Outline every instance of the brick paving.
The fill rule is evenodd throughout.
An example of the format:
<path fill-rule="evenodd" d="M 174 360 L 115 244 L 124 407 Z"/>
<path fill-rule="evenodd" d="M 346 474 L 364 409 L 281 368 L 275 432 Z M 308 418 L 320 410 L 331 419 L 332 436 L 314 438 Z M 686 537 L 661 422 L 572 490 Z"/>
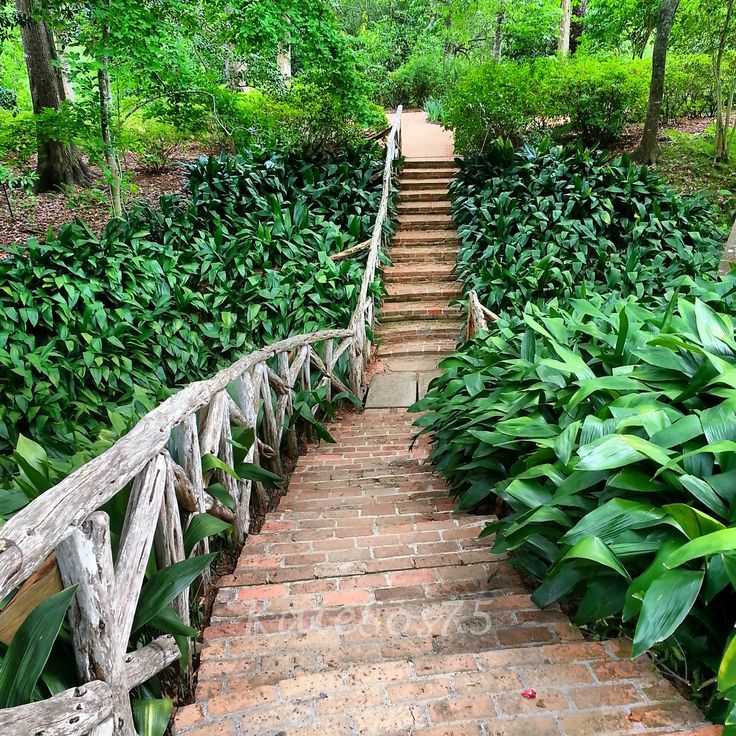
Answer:
<path fill-rule="evenodd" d="M 222 580 L 202 648 L 195 703 L 177 711 L 174 736 L 615 736 L 692 733 L 714 736 L 721 730 L 707 725 L 698 710 L 663 679 L 647 656 L 631 661 L 627 641 L 588 642 L 557 607 L 539 611 L 519 575 L 504 557 L 490 554 L 488 539 L 478 539 L 485 519 L 456 513 L 446 487 L 427 462 L 427 444 L 412 445 L 412 416 L 395 407 L 350 414 L 330 429 L 337 444 L 313 448 L 300 459 L 287 494 L 260 534 L 249 537 L 233 574 Z M 452 169 L 447 142 L 435 129 L 427 138 L 446 160 L 409 162 L 401 197 L 402 223 L 390 247 L 393 266 L 386 271 L 388 297 L 381 310 L 379 360 L 390 370 L 418 371 L 417 385 L 425 384 L 440 355 L 451 350 L 460 326 L 458 310 L 447 304 L 457 288 L 450 273 L 456 252 L 455 235 L 448 225 L 447 186 Z M 426 150 L 404 129 L 405 148 L 420 157 Z M 416 221 L 422 214 L 432 218 L 431 228 Z M 527 688 L 537 691 L 534 700 L 521 696 Z"/>
<path fill-rule="evenodd" d="M 705 727 L 701 714 L 658 674 L 647 657 L 630 661 L 626 642 L 587 642 L 559 609 L 537 610 L 518 574 L 503 557 L 490 555 L 488 540 L 477 538 L 484 519 L 455 513 L 444 484 L 426 463 L 427 445 L 411 448 L 412 416 L 396 408 L 349 415 L 330 429 L 337 444 L 314 448 L 300 460 L 289 491 L 260 534 L 249 537 L 234 573 L 221 581 L 210 627 L 205 631 L 196 701 L 177 712 L 176 736 L 389 735 L 432 736 L 674 734 Z M 521 697 L 527 687 L 537 691 L 534 701 Z"/>

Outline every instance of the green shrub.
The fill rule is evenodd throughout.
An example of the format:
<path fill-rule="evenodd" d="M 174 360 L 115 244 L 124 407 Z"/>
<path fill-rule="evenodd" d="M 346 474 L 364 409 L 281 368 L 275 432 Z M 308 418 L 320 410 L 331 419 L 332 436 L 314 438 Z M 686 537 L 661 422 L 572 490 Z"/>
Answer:
<path fill-rule="evenodd" d="M 412 55 L 404 64 L 390 74 L 381 85 L 378 95 L 379 102 L 388 107 L 397 107 L 400 103 L 407 107 L 422 107 L 429 97 L 443 98 L 454 86 L 465 65 L 461 59 L 447 57 L 441 53 L 425 53 Z"/>
<path fill-rule="evenodd" d="M 651 66 L 648 62 L 638 62 L 627 60 L 607 60 L 599 61 L 582 56 L 560 62 L 560 75 L 556 82 L 556 92 L 553 103 L 558 114 L 569 117 L 571 128 L 585 144 L 607 144 L 619 139 L 626 123 L 643 121 L 646 113 Z"/>
<path fill-rule="evenodd" d="M 520 140 L 535 120 L 534 96 L 531 65 L 508 62 L 499 65 L 494 62 L 470 68 L 459 80 L 447 99 L 447 122 L 454 129 L 456 150 L 462 154 L 482 151 L 498 137 Z"/>
<path fill-rule="evenodd" d="M 565 309 L 552 300 L 544 312 L 530 304 L 521 317 L 502 318 L 440 365 L 445 373 L 432 382 L 428 395 L 413 408 L 427 413 L 416 422 L 433 435 L 432 460 L 451 483 L 463 509 L 490 501 L 503 510 L 500 520 L 489 523 L 485 534 L 496 534 L 494 553 L 512 553 L 513 564 L 543 583 L 533 597 L 541 607 L 565 598 L 576 602 L 577 622 L 634 629 L 634 655 L 653 647 L 673 669 L 686 657 L 690 683 L 708 695 L 733 629 L 736 576 L 736 484 L 736 383 L 736 322 L 720 307 L 733 310 L 736 276 L 711 285 L 682 280 L 683 296 L 671 293 L 648 310 L 634 300 L 618 302 L 595 296 L 577 300 Z M 732 643 L 719 680 L 722 698 L 735 699 L 730 684 L 735 677 Z M 674 610 L 665 622 L 654 615 L 665 595 Z M 711 715 L 723 717 L 716 706 Z"/>
<path fill-rule="evenodd" d="M 137 155 L 138 162 L 143 170 L 152 173 L 159 173 L 171 167 L 176 159 L 181 153 L 182 147 L 188 140 L 188 136 L 172 125 L 153 119 L 148 119 L 136 124 L 129 125 L 121 136 L 121 146 L 130 150 Z"/>
<path fill-rule="evenodd" d="M 250 349 L 296 333 L 348 324 L 363 270 L 361 257 L 334 262 L 327 257 L 366 239 L 371 233 L 380 195 L 381 149 L 365 148 L 340 155 L 304 161 L 301 153 L 282 156 L 259 152 L 243 157 L 204 158 L 190 167 L 188 197 L 162 197 L 159 209 L 140 205 L 122 219 L 110 221 L 99 238 L 80 220 L 65 226 L 42 243 L 32 238 L 26 246 L 13 248 L 10 258 L 0 259 L 0 307 L 5 318 L 0 330 L 0 452 L 8 453 L 21 433 L 42 443 L 52 453 L 74 452 L 79 434 L 93 437 L 108 424 L 108 412 L 130 403 L 139 393 L 159 398 L 169 389 L 208 375 Z"/>
<path fill-rule="evenodd" d="M 563 299 L 589 292 L 607 291 L 643 297 L 660 294 L 673 279 L 683 275 L 711 274 L 717 271 L 724 234 L 716 227 L 709 207 L 702 199 L 682 197 L 667 187 L 659 177 L 625 157 L 608 161 L 603 154 L 578 147 L 555 146 L 548 141 L 516 152 L 510 144 L 493 142 L 485 156 L 465 158 L 456 181 L 451 186 L 454 215 L 461 243 L 457 271 L 467 290 L 475 289 L 483 302 L 496 311 L 522 308 L 528 301 L 540 305 L 556 297 Z"/>
<path fill-rule="evenodd" d="M 14 114 L 8 111 L 0 110 L 0 160 L 18 164 L 25 164 L 37 150 L 36 128 L 33 114 L 29 112 Z"/>

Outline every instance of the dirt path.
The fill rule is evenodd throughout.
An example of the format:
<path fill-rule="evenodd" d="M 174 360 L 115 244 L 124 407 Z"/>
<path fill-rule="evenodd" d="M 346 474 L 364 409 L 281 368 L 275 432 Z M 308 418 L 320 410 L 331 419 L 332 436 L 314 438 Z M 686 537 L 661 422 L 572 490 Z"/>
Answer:
<path fill-rule="evenodd" d="M 454 138 L 452 132 L 444 129 L 439 125 L 428 122 L 426 114 L 422 111 L 409 111 L 402 114 L 402 153 L 408 159 L 416 158 L 421 159 L 429 159 L 434 158 L 445 159 L 454 157 Z"/>

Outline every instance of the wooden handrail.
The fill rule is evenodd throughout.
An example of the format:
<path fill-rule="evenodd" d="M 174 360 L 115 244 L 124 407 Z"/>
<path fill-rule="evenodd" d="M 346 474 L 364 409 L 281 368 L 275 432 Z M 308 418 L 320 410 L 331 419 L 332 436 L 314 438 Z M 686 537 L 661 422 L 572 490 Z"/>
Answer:
<path fill-rule="evenodd" d="M 55 587 L 77 585 L 74 604 L 69 613 L 78 671 L 88 685 L 29 706 L 0 710 L 0 732 L 15 735 L 40 732 L 68 736 L 85 733 L 97 735 L 112 733 L 135 735 L 128 691 L 154 676 L 180 655 L 172 637 L 161 637 L 133 653 L 126 650 L 149 555 L 154 552 L 161 568 L 185 559 L 182 537 L 193 514 L 209 512 L 232 522 L 236 541 L 243 541 L 251 526 L 251 506 L 263 517 L 271 501 L 261 483 L 235 478 L 219 470 L 202 473 L 202 457 L 212 454 L 228 466 L 233 466 L 232 424 L 253 430 L 254 442 L 244 459 L 281 474 L 281 448 L 294 459 L 299 450 L 291 421 L 294 391 L 324 389 L 328 394 L 348 389 L 335 370 L 346 354 L 350 389 L 361 396 L 370 349 L 366 326 L 372 325 L 375 311 L 370 289 L 375 277 L 393 186 L 394 161 L 400 154 L 401 107 L 388 133 L 381 199 L 370 242 L 353 248 L 369 250 L 358 299 L 348 327 L 294 336 L 252 352 L 206 380 L 189 384 L 151 411 L 111 447 L 45 492 L 0 527 L 0 600 L 23 585 L 16 604 L 8 607 L 8 640 L 22 619 L 23 600 L 36 602 L 39 580 L 26 581 L 45 565 L 51 565 Z M 132 484 L 123 530 L 118 543 L 118 559 L 113 559 L 108 518 L 100 509 L 127 485 Z M 209 475 L 226 487 L 232 501 L 232 511 L 207 492 Z M 82 716 L 79 729 L 65 723 L 49 726 L 56 712 L 63 721 L 69 708 L 77 708 Z M 189 591 L 182 592 L 173 605 L 184 623 L 189 623 Z M 196 553 L 208 552 L 208 539 L 195 548 Z"/>
<path fill-rule="evenodd" d="M 468 297 L 468 310 L 467 337 L 469 339 L 479 332 L 488 330 L 488 320 L 495 321 L 499 319 L 498 315 L 482 305 L 475 290 L 470 290 Z"/>

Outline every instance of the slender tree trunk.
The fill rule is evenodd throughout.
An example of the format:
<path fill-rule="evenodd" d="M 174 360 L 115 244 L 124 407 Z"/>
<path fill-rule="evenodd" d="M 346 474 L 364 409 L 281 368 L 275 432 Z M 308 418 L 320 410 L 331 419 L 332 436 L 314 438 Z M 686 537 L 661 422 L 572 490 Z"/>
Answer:
<path fill-rule="evenodd" d="M 113 217 L 120 217 L 122 213 L 122 171 L 117 151 L 113 139 L 111 121 L 111 111 L 112 101 L 108 59 L 105 57 L 100 60 L 98 72 L 98 85 L 100 108 L 100 128 L 107 171 L 106 172 L 109 179 L 110 196 L 112 213 Z M 103 49 L 107 44 L 108 30 L 105 25 L 102 34 Z"/>
<path fill-rule="evenodd" d="M 20 27 L 34 113 L 38 115 L 46 109 L 59 110 L 67 99 L 58 58 L 51 29 L 45 21 L 37 18 L 36 0 L 16 0 L 16 10 L 21 20 Z M 38 153 L 36 191 L 43 192 L 59 188 L 63 185 L 73 186 L 87 184 L 89 180 L 87 171 L 77 150 L 70 144 L 48 138 L 46 132 L 38 130 Z"/>
<path fill-rule="evenodd" d="M 728 112 L 724 111 L 724 100 L 722 75 L 723 67 L 723 58 L 726 46 L 726 40 L 729 33 L 734 11 L 734 0 L 728 0 L 726 16 L 719 38 L 719 42 L 713 65 L 716 97 L 716 127 L 715 150 L 715 162 L 727 162 L 729 158 L 729 143 L 728 136 L 733 93 L 731 93 L 728 105 Z"/>
<path fill-rule="evenodd" d="M 568 55 L 570 48 L 571 16 L 572 16 L 572 0 L 562 0 L 562 17 L 560 27 L 560 32 L 558 44 L 558 51 L 564 56 Z"/>
<path fill-rule="evenodd" d="M 501 0 L 498 15 L 497 13 L 496 25 L 493 48 L 493 57 L 496 62 L 500 64 L 502 59 L 503 29 L 505 10 L 503 0 Z"/>
<path fill-rule="evenodd" d="M 644 163 L 655 163 L 658 151 L 658 144 L 657 140 L 663 102 L 667 52 L 671 32 L 675 16 L 680 0 L 661 0 L 652 63 L 652 73 L 647 114 L 642 140 L 634 155 L 636 159 Z"/>

